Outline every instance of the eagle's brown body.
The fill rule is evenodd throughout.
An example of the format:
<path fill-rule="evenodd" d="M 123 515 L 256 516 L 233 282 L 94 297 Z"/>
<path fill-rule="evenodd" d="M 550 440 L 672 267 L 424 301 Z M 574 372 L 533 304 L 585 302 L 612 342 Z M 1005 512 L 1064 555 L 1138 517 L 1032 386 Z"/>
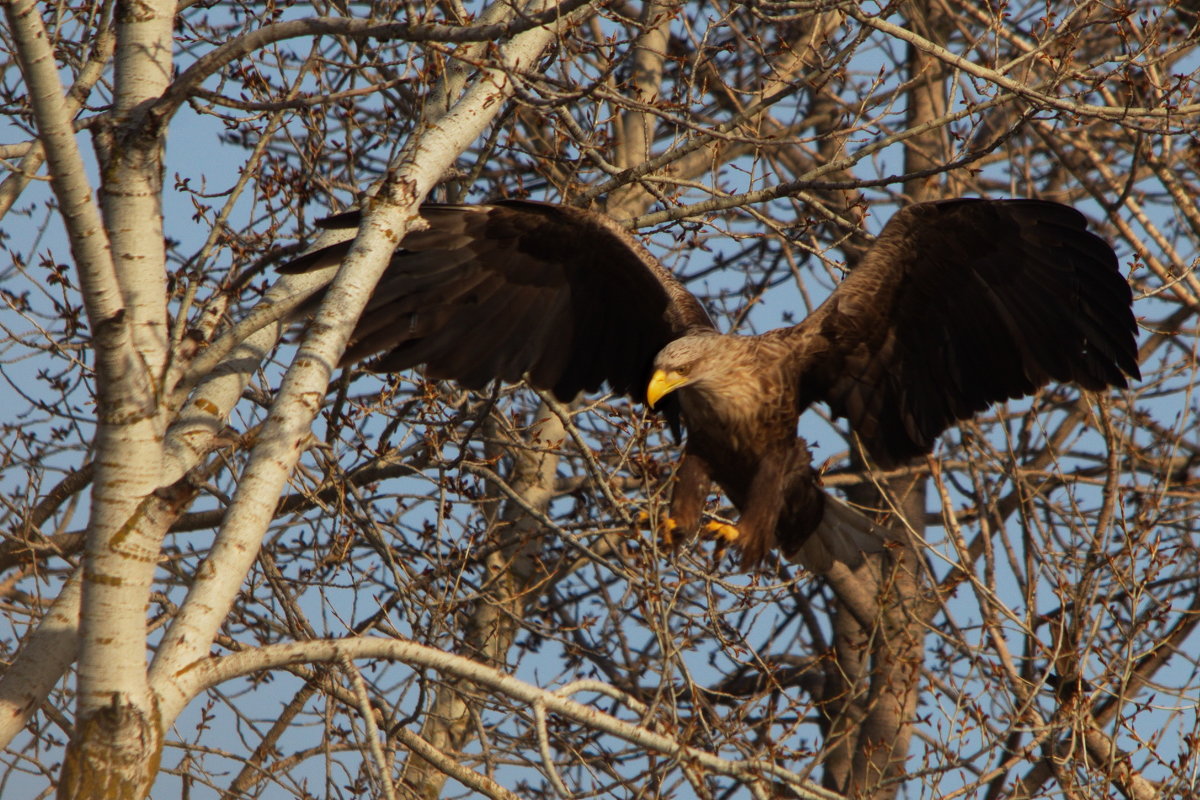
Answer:
<path fill-rule="evenodd" d="M 696 338 L 704 350 L 714 378 L 678 390 L 681 412 L 689 430 L 672 502 L 671 517 L 682 530 L 696 529 L 711 477 L 741 512 L 738 541 L 745 561 L 755 563 L 775 544 L 791 555 L 820 523 L 824 506 L 806 441 L 795 434 L 802 407 L 798 400 L 799 389 L 790 377 L 793 354 L 785 337 L 773 332 L 760 336 L 724 336 L 714 333 Z"/>
<path fill-rule="evenodd" d="M 483 206 L 427 206 L 422 210 L 430 228 L 406 237 L 361 319 L 344 361 L 384 353 L 371 367 L 392 372 L 426 363 L 429 374 L 479 388 L 494 379 L 525 380 L 566 400 L 603 385 L 658 406 L 677 429 L 681 418 L 689 433 L 672 500 L 672 518 L 686 531 L 697 526 L 711 480 L 718 483 L 741 513 L 738 542 L 745 562 L 754 563 L 775 545 L 792 555 L 830 518 L 831 509 L 817 482 L 807 445 L 796 433 L 799 414 L 814 401 L 826 402 L 835 416 L 845 417 L 870 456 L 887 467 L 928 451 L 942 430 L 995 402 L 1030 393 L 1050 380 L 1071 381 L 1096 391 L 1138 375 L 1131 296 L 1110 246 L 1087 230 L 1085 218 L 1069 207 L 1037 200 L 992 201 L 964 199 L 906 207 L 896 214 L 859 265 L 819 308 L 797 325 L 750 337 L 719 334 L 699 302 L 633 238 L 603 214 L 518 200 Z M 301 271 L 341 261 L 349 243 L 306 254 L 284 270 Z M 329 220 L 333 227 L 357 228 L 356 213 Z"/>

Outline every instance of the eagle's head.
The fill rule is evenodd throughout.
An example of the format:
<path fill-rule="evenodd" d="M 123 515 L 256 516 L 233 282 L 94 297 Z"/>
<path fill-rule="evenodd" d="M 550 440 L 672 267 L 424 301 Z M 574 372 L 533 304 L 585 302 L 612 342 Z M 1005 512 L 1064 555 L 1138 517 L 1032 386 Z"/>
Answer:
<path fill-rule="evenodd" d="M 734 337 L 726 337 L 714 332 L 688 335 L 670 342 L 655 356 L 653 373 L 647 388 L 646 399 L 652 409 L 664 396 L 683 387 L 692 386 L 702 390 L 726 377 L 727 371 L 724 361 L 722 347 L 723 341 Z"/>

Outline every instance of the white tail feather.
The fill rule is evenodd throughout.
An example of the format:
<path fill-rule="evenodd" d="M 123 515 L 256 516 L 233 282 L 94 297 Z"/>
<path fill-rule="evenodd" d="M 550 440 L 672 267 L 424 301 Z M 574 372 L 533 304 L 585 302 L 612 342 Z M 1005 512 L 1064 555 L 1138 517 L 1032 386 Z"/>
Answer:
<path fill-rule="evenodd" d="M 826 492 L 822 520 L 814 532 L 797 551 L 789 556 L 791 560 L 816 573 L 827 573 L 836 561 L 853 568 L 862 562 L 864 554 L 881 552 L 889 539 L 894 538 L 896 534 L 887 528 L 874 522 L 867 516 L 840 499 Z"/>

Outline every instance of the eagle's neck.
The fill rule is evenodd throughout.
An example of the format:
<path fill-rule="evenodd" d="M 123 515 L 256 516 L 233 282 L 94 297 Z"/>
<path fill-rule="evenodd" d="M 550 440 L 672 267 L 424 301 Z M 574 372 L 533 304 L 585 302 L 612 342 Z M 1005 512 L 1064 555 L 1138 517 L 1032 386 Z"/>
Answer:
<path fill-rule="evenodd" d="M 713 337 L 700 378 L 679 391 L 684 417 L 693 431 L 706 430 L 713 438 L 723 440 L 724 446 L 740 450 L 762 448 L 764 434 L 775 436 L 781 429 L 794 436 L 796 415 L 794 400 L 795 390 L 787 381 L 784 366 L 787 351 L 777 352 L 773 341 L 758 337 L 724 335 Z"/>

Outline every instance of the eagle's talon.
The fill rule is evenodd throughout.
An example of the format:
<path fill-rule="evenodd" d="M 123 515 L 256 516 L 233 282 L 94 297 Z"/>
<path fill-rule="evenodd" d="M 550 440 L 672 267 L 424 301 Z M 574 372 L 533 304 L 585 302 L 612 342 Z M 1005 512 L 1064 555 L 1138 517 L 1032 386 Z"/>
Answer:
<path fill-rule="evenodd" d="M 715 541 L 721 550 L 729 545 L 737 542 L 741 535 L 739 529 L 734 525 L 714 520 L 710 520 L 703 525 L 702 534 L 704 538 Z"/>
<path fill-rule="evenodd" d="M 657 533 L 661 545 L 666 548 L 673 549 L 678 542 L 676 533 L 679 527 L 678 522 L 667 514 L 660 514 L 657 524 L 653 524 L 649 513 L 645 511 L 640 511 L 636 514 L 635 521 L 639 528 L 646 527 Z"/>
<path fill-rule="evenodd" d="M 659 521 L 658 532 L 660 543 L 665 547 L 669 549 L 674 549 L 678 543 L 678 538 L 677 533 L 679 526 L 676 520 L 668 515 L 664 515 Z"/>

